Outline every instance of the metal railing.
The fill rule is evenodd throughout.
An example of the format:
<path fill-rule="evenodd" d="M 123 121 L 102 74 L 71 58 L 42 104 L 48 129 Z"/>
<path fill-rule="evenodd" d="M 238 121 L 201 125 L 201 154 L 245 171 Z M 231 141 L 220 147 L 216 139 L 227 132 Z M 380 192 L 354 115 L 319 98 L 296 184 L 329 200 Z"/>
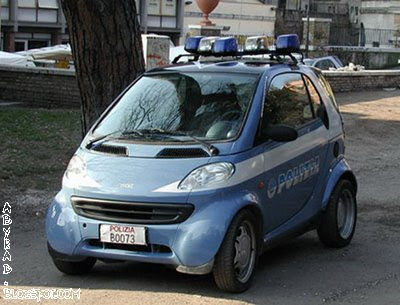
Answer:
<path fill-rule="evenodd" d="M 400 31 L 383 29 L 369 29 L 341 27 L 336 26 L 332 26 L 330 30 L 330 38 L 329 43 L 330 45 L 353 46 L 379 47 L 394 48 L 400 48 Z"/>

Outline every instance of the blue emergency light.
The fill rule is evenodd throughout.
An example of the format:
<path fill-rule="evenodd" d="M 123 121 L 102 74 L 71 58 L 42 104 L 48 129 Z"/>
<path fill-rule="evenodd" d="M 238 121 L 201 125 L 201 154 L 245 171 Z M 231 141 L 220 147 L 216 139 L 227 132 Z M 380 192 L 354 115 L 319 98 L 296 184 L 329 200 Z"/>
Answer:
<path fill-rule="evenodd" d="M 294 34 L 289 34 L 287 35 L 281 35 L 277 37 L 276 44 L 276 51 L 283 54 L 298 53 L 300 50 L 300 43 L 298 35 Z"/>
<path fill-rule="evenodd" d="M 185 50 L 186 51 L 190 53 L 197 53 L 198 51 L 199 46 L 200 42 L 203 37 L 204 36 L 192 36 L 187 38 L 184 48 Z"/>
<path fill-rule="evenodd" d="M 213 46 L 212 53 L 216 55 L 223 55 L 234 54 L 238 52 L 238 47 L 236 39 L 232 37 L 227 37 L 223 38 L 220 38 L 215 41 Z"/>
<path fill-rule="evenodd" d="M 214 37 L 192 36 L 187 39 L 184 49 L 193 55 L 197 55 L 197 59 L 201 56 L 240 56 L 249 55 L 270 54 L 271 59 L 283 60 L 278 56 L 288 56 L 292 59 L 293 63 L 298 63 L 297 59 L 290 53 L 301 53 L 300 48 L 300 43 L 298 35 L 295 34 L 279 35 L 276 40 L 276 51 L 269 50 L 268 45 L 268 38 L 262 36 L 248 37 L 244 50 L 239 52 L 237 40 L 233 37 L 226 37 L 222 38 L 218 37 Z M 175 64 L 183 55 L 179 55 L 174 61 Z"/>

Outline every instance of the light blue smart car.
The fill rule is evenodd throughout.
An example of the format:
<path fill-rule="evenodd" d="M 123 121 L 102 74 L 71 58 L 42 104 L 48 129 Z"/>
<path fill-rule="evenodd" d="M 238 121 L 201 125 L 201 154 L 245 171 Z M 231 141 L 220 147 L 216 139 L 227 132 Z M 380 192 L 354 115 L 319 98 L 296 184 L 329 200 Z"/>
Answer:
<path fill-rule="evenodd" d="M 122 93 L 93 126 L 72 158 L 64 175 L 62 188 L 49 207 L 46 222 L 46 230 L 49 251 L 56 267 L 65 274 L 82 274 L 90 271 L 97 259 L 145 262 L 170 265 L 180 272 L 194 274 L 212 273 L 219 288 L 232 292 L 241 292 L 248 288 L 253 277 L 259 255 L 267 248 L 285 239 L 316 229 L 323 244 L 330 247 L 342 247 L 350 244 L 356 225 L 356 179 L 344 157 L 344 137 L 341 116 L 329 85 L 319 71 L 299 63 L 291 53 L 299 51 L 298 37 L 294 35 L 278 36 L 275 51 L 268 51 L 263 37 L 251 40 L 244 51 L 238 52 L 235 38 L 190 37 L 185 48 L 195 58 L 184 64 L 175 64 L 146 72 Z"/>

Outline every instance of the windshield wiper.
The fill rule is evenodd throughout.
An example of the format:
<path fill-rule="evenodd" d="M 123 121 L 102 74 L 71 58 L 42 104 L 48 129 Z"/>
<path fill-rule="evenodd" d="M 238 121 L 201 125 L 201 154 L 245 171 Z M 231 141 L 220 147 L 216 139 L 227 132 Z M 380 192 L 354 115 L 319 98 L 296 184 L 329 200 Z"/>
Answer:
<path fill-rule="evenodd" d="M 134 130 L 126 131 L 117 130 L 108 134 L 97 137 L 89 141 L 88 142 L 86 146 L 88 149 L 92 148 L 94 144 L 102 140 L 104 140 L 103 142 L 108 140 L 113 136 L 119 134 L 119 136 L 135 135 L 138 136 L 143 137 L 144 135 L 139 131 Z"/>
<path fill-rule="evenodd" d="M 147 133 L 151 134 L 155 134 L 171 136 L 183 136 L 188 137 L 202 146 L 203 146 L 209 155 L 210 156 L 214 156 L 218 155 L 219 151 L 215 146 L 211 144 L 197 138 L 187 133 L 179 131 L 170 131 L 157 128 L 150 128 L 152 129 L 147 129 L 137 130 L 143 134 Z"/>
<path fill-rule="evenodd" d="M 114 131 L 105 135 L 100 136 L 95 138 L 88 141 L 86 145 L 86 148 L 90 149 L 94 146 L 92 145 L 102 140 L 106 140 L 110 138 L 112 136 L 116 134 L 122 132 L 119 130 L 115 131 Z"/>

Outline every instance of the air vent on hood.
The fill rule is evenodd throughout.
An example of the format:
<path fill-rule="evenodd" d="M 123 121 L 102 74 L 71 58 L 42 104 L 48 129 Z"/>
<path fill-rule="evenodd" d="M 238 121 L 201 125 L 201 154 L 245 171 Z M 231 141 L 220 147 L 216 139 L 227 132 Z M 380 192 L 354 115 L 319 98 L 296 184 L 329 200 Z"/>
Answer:
<path fill-rule="evenodd" d="M 165 148 L 157 154 L 158 159 L 159 158 L 188 158 L 205 157 L 209 157 L 209 154 L 204 150 L 200 148 Z"/>
<path fill-rule="evenodd" d="M 102 144 L 98 144 L 100 145 L 94 145 L 91 149 L 95 151 L 104 153 L 117 155 L 124 156 L 128 156 L 128 151 L 127 147 L 122 146 L 110 145 Z"/>

